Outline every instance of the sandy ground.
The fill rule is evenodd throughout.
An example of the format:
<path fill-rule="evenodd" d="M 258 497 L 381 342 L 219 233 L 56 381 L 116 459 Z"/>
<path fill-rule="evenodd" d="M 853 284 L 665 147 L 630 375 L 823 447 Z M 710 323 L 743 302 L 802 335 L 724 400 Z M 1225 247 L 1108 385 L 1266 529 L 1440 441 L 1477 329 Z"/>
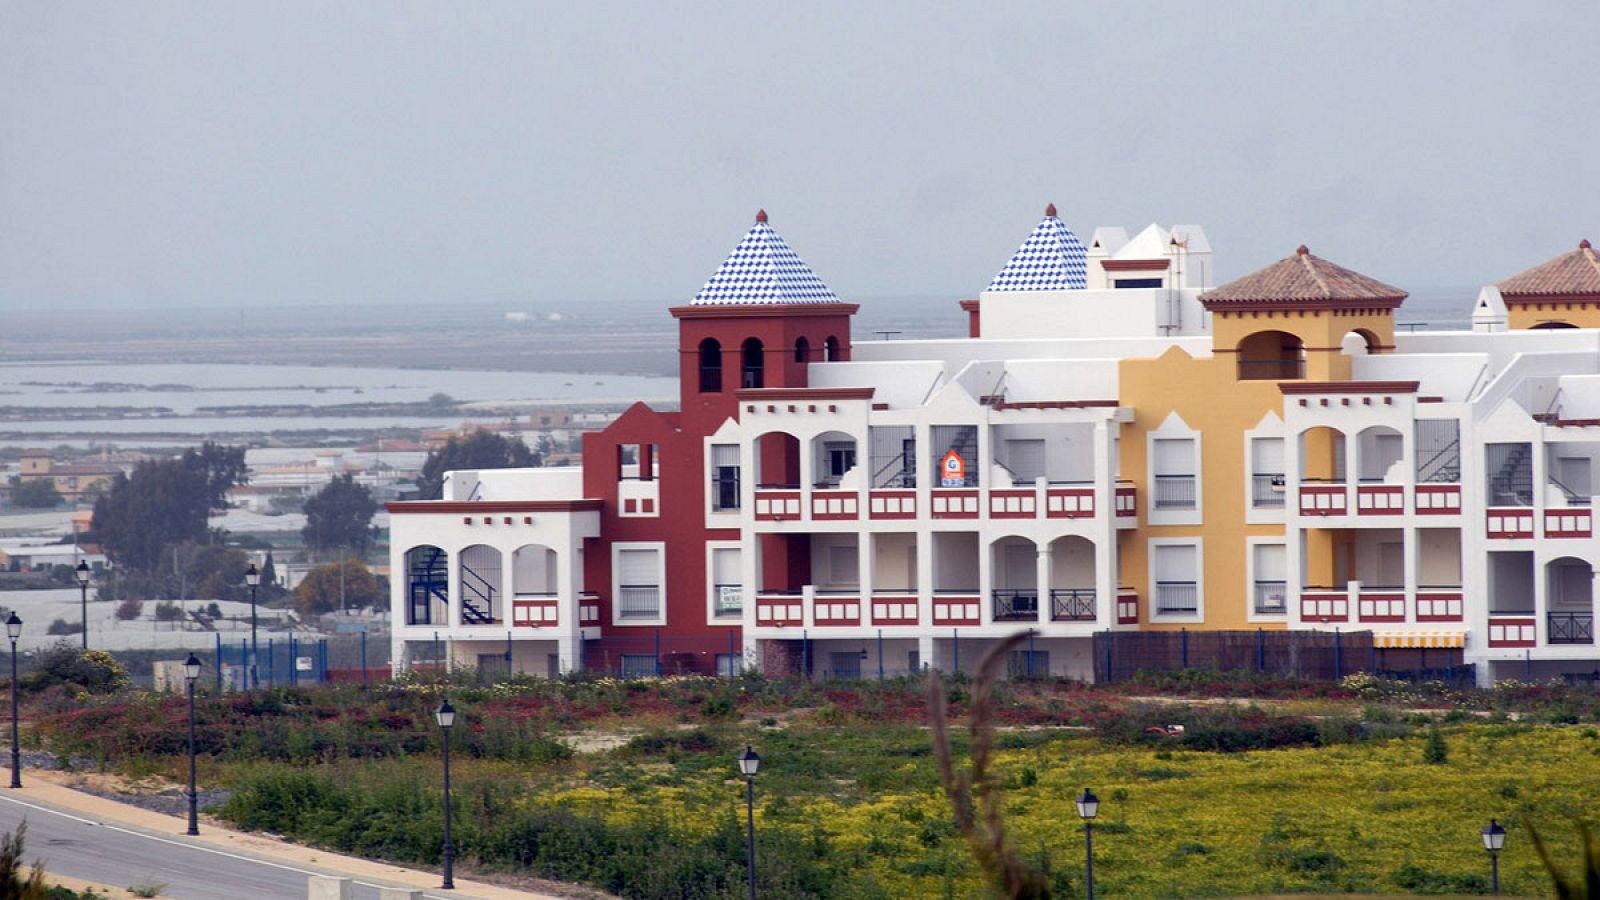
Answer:
<path fill-rule="evenodd" d="M 200 837 L 185 839 L 249 856 L 315 867 L 349 877 L 431 890 L 437 888 L 438 874 L 328 852 L 225 828 L 211 820 L 203 820 Z M 25 787 L 15 793 L 23 799 L 90 818 L 169 835 L 181 835 L 186 827 L 183 819 L 127 805 L 72 789 L 84 775 L 30 769 L 24 776 Z M 457 876 L 455 896 L 490 900 L 526 900 L 533 897 L 555 900 L 565 897 L 600 897 L 605 896 L 581 887 L 559 893 L 540 893 L 523 887 L 513 889 Z"/>

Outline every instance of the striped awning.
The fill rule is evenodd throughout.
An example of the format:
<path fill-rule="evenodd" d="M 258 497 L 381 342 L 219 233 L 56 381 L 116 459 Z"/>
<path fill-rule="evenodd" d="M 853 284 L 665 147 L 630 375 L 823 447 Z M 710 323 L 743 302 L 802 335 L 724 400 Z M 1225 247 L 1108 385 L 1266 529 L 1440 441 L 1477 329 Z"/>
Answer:
<path fill-rule="evenodd" d="M 1380 631 L 1373 634 L 1374 646 L 1379 649 L 1404 649 L 1463 648 L 1466 634 L 1462 631 Z"/>

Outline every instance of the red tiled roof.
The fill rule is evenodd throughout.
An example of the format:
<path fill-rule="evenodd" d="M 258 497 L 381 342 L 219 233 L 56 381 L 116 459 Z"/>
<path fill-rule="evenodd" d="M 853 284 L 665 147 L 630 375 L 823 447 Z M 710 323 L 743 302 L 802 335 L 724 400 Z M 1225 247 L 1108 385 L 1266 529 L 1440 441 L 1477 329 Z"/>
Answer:
<path fill-rule="evenodd" d="M 1600 295 L 1600 261 L 1588 240 L 1583 240 L 1577 248 L 1501 281 L 1497 285 L 1503 297 L 1509 299 L 1524 296 L 1555 296 Z"/>
<path fill-rule="evenodd" d="M 1316 308 L 1337 307 L 1396 307 L 1407 297 L 1407 292 L 1313 255 L 1303 244 L 1295 254 L 1202 294 L 1199 298 L 1208 309 L 1221 307 L 1297 305 Z"/>

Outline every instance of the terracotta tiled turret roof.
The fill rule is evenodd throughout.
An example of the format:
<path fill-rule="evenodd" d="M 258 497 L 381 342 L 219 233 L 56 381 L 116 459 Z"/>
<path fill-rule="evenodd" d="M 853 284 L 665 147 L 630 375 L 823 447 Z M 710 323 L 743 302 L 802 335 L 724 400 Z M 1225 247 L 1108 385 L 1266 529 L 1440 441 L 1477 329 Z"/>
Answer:
<path fill-rule="evenodd" d="M 1501 281 L 1496 285 L 1507 300 L 1514 300 L 1523 297 L 1565 297 L 1591 295 L 1600 296 L 1600 261 L 1588 240 L 1583 240 L 1577 248 Z"/>
<path fill-rule="evenodd" d="M 1200 298 L 1208 309 L 1235 307 L 1301 306 L 1309 308 L 1352 307 L 1396 307 L 1405 299 L 1407 292 L 1313 255 L 1303 244 L 1295 254 L 1202 294 Z"/>

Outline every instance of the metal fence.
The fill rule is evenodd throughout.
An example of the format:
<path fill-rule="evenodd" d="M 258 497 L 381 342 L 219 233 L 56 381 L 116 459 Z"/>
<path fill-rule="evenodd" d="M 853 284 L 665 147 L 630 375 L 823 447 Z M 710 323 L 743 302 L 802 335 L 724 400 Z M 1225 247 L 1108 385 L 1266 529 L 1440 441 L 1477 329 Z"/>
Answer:
<path fill-rule="evenodd" d="M 1100 683 L 1125 681 L 1140 673 L 1167 673 L 1193 669 L 1248 672 L 1306 679 L 1336 680 L 1354 672 L 1378 672 L 1382 667 L 1371 631 L 1194 631 L 1158 632 L 1099 632 L 1093 637 L 1095 680 Z M 1460 666 L 1461 650 L 1433 650 L 1433 668 L 1462 672 L 1470 682 L 1470 668 Z"/>

